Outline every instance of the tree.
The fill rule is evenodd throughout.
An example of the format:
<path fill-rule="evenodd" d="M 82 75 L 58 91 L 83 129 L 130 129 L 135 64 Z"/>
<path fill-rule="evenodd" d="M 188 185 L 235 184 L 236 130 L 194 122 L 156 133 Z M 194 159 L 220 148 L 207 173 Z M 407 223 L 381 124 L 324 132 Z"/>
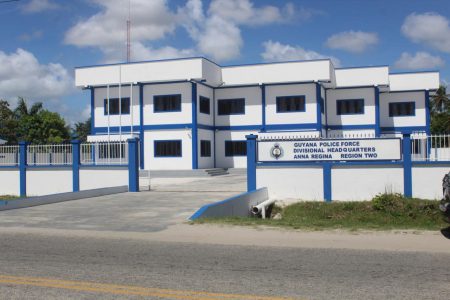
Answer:
<path fill-rule="evenodd" d="M 10 108 L 8 102 L 4 100 L 0 100 L 0 138 L 5 139 L 8 144 L 17 144 L 18 140 L 17 130 L 18 124 L 17 120 L 14 117 L 14 113 Z"/>
<path fill-rule="evenodd" d="M 450 100 L 446 92 L 446 87 L 442 85 L 441 85 L 434 96 L 431 97 L 431 104 L 430 102 L 431 107 L 430 108 L 432 113 L 438 113 L 447 112 L 450 108 Z"/>
<path fill-rule="evenodd" d="M 91 127 L 91 120 L 90 118 L 84 122 L 77 122 L 76 125 L 75 123 L 74 136 L 82 142 L 86 142 L 87 141 L 87 137 L 90 133 Z"/>
<path fill-rule="evenodd" d="M 434 96 L 431 97 L 430 105 L 431 117 L 431 134 L 450 134 L 450 100 L 446 92 L 446 87 L 441 85 Z"/>

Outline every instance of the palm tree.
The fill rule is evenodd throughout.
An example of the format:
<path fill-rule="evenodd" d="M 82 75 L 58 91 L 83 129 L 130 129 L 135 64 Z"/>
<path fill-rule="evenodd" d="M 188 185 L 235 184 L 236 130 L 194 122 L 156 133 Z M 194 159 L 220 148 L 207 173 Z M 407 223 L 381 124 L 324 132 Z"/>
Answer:
<path fill-rule="evenodd" d="M 450 101 L 449 97 L 446 93 L 446 87 L 443 85 L 441 85 L 434 96 L 432 96 L 431 107 L 432 112 L 435 113 L 440 113 L 444 112 L 450 108 Z"/>
<path fill-rule="evenodd" d="M 17 119 L 20 119 L 21 117 L 30 116 L 35 116 L 40 112 L 43 110 L 43 103 L 39 102 L 33 104 L 29 110 L 27 103 L 22 97 L 19 97 L 18 105 L 17 106 L 14 111 L 14 114 Z"/>

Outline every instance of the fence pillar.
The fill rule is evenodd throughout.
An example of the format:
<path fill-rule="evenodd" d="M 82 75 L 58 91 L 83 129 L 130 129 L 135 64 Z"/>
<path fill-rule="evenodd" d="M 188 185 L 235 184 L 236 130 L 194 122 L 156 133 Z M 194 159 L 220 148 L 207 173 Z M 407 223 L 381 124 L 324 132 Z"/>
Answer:
<path fill-rule="evenodd" d="M 331 163 L 327 162 L 326 161 L 323 165 L 323 182 L 324 200 L 327 202 L 331 202 L 332 200 L 332 188 L 331 171 L 332 167 Z"/>
<path fill-rule="evenodd" d="M 77 192 L 80 190 L 79 185 L 80 179 L 79 181 L 80 167 L 80 141 L 78 140 L 74 140 L 70 143 L 72 143 L 72 162 L 73 182 L 73 192 Z"/>
<path fill-rule="evenodd" d="M 411 141 L 410 134 L 404 134 L 403 137 L 402 143 L 403 161 L 403 165 L 404 171 L 403 169 L 404 189 L 404 196 L 407 197 L 411 198 L 412 196 L 412 169 L 411 148 Z"/>
<path fill-rule="evenodd" d="M 139 153 L 138 148 L 138 141 L 140 141 L 136 138 L 130 138 L 132 139 L 128 139 L 128 159 L 129 181 L 129 192 L 139 192 L 139 161 L 138 157 Z"/>
<path fill-rule="evenodd" d="M 27 191 L 26 186 L 27 188 L 26 177 L 27 157 L 27 142 L 23 141 L 19 141 L 19 163 L 20 183 L 20 197 L 26 197 Z"/>
<path fill-rule="evenodd" d="M 246 135 L 247 143 L 247 188 L 248 192 L 256 190 L 256 153 L 257 149 L 256 144 L 256 140 L 258 136 L 256 135 L 250 134 L 252 135 Z"/>

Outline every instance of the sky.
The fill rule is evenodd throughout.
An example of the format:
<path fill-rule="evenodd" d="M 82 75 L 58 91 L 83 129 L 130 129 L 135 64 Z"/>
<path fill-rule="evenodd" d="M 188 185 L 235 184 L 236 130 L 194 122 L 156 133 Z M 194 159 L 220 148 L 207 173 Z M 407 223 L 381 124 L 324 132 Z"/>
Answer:
<path fill-rule="evenodd" d="M 90 94 L 74 87 L 74 68 L 80 66 L 122 62 L 126 61 L 126 23 L 130 1 L 131 29 L 131 61 L 137 61 L 170 58 L 204 56 L 222 65 L 330 58 L 336 67 L 389 65 L 392 72 L 439 70 L 443 84 L 450 82 L 450 0 L 380 0 L 374 1 L 352 0 L 279 0 L 45 0 L 0 0 L 0 99 L 7 99 L 14 108 L 18 95 L 32 102 L 41 101 L 47 108 L 61 113 L 69 124 L 89 118 L 90 106 Z"/>

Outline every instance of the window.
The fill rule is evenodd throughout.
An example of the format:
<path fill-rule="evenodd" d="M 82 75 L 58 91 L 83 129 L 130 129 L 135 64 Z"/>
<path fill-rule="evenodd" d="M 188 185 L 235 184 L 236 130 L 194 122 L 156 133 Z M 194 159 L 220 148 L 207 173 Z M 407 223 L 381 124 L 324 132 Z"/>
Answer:
<path fill-rule="evenodd" d="M 364 114 L 364 99 L 350 99 L 348 100 L 337 100 L 337 115 L 343 115 L 360 114 Z"/>
<path fill-rule="evenodd" d="M 208 140 L 201 140 L 201 157 L 211 157 L 211 142 Z"/>
<path fill-rule="evenodd" d="M 109 110 L 108 107 L 108 99 L 104 99 L 104 115 L 113 115 L 126 114 L 130 114 L 130 98 L 121 98 L 121 106 L 119 110 L 119 98 L 110 98 L 109 101 Z"/>
<path fill-rule="evenodd" d="M 225 141 L 225 156 L 246 156 L 247 152 L 246 145 L 246 141 Z"/>
<path fill-rule="evenodd" d="M 401 116 L 414 116 L 415 114 L 415 103 L 413 102 L 397 102 L 395 103 L 389 103 L 389 115 L 390 117 Z"/>
<path fill-rule="evenodd" d="M 228 115 L 241 114 L 245 114 L 245 100 L 244 98 L 240 98 L 238 99 L 224 99 L 218 100 L 218 115 Z"/>
<path fill-rule="evenodd" d="M 154 111 L 155 113 L 162 112 L 172 112 L 181 111 L 181 97 L 180 93 L 175 95 L 158 95 L 154 96 L 154 100 L 153 103 L 154 107 Z"/>
<path fill-rule="evenodd" d="M 173 140 L 169 141 L 165 140 L 167 141 L 154 141 L 154 147 L 155 157 L 181 157 L 182 155 L 182 144 L 181 140 Z"/>
<path fill-rule="evenodd" d="M 125 143 L 100 143 L 98 146 L 99 155 L 99 159 L 112 159 L 125 158 Z"/>
<path fill-rule="evenodd" d="M 281 97 L 277 97 L 276 99 L 276 103 L 277 113 L 294 112 L 298 112 L 305 111 L 305 96 L 283 96 Z"/>
<path fill-rule="evenodd" d="M 200 113 L 209 114 L 210 114 L 210 99 L 206 97 L 200 96 L 199 99 L 199 105 Z"/>

